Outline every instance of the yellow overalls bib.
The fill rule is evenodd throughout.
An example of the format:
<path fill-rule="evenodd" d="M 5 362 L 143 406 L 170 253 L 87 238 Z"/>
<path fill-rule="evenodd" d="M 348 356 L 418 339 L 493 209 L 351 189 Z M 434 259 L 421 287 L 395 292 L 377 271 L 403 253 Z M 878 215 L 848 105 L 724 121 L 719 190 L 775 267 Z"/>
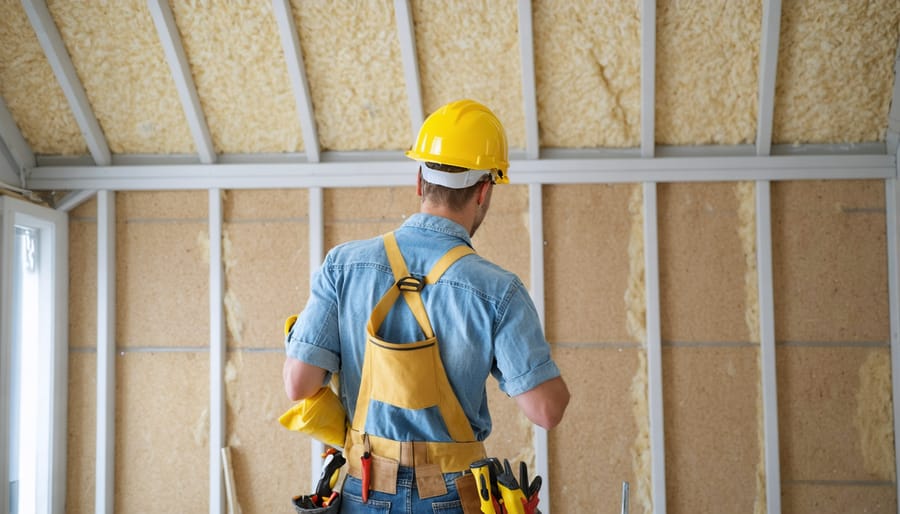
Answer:
<path fill-rule="evenodd" d="M 475 251 L 464 245 L 452 248 L 439 260 L 423 280 L 410 276 L 392 232 L 384 235 L 384 243 L 396 283 L 387 291 L 372 311 L 367 326 L 367 341 L 355 413 L 345 445 L 350 475 L 361 477 L 360 458 L 367 450 L 372 456 L 371 489 L 395 494 L 397 466 L 414 466 L 420 497 L 425 498 L 447 493 L 441 473 L 466 471 L 471 463 L 485 457 L 484 445 L 476 440 L 469 421 L 451 386 L 442 363 L 437 341 L 419 293 L 426 284 L 434 284 L 456 260 Z M 397 441 L 365 434 L 365 425 L 370 399 L 405 409 L 438 408 L 453 442 Z M 401 293 L 425 336 L 421 341 L 400 344 L 381 340 L 376 333 Z"/>

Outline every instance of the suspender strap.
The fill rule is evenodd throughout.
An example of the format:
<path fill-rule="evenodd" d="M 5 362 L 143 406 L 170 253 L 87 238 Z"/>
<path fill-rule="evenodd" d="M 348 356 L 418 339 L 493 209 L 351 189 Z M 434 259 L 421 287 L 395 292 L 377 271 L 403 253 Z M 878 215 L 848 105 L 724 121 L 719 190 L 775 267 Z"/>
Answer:
<path fill-rule="evenodd" d="M 381 299 L 373 310 L 368 323 L 369 333 L 375 335 L 401 293 L 427 339 L 434 337 L 433 329 L 421 298 L 418 292 L 427 284 L 435 284 L 448 268 L 463 256 L 474 253 L 473 249 L 465 245 L 460 245 L 451 249 L 439 259 L 423 280 L 410 275 L 397 243 L 393 232 L 389 232 L 383 236 L 386 252 L 391 266 L 395 281 L 395 285 Z"/>

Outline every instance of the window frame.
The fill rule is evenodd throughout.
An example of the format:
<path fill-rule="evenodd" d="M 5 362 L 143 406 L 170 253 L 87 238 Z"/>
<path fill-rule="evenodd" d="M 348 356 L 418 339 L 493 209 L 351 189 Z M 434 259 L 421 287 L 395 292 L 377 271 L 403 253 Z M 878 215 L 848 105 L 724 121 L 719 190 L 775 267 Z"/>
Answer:
<path fill-rule="evenodd" d="M 39 424 L 48 430 L 39 435 L 47 444 L 47 453 L 39 450 L 38 477 L 38 512 L 45 514 L 65 513 L 66 479 L 68 381 L 68 213 L 0 195 L 0 513 L 9 512 L 9 434 L 9 414 L 11 383 L 10 361 L 12 341 L 12 262 L 16 224 L 40 229 L 40 267 L 49 271 L 49 276 L 40 278 L 40 319 L 45 320 L 39 339 L 44 351 L 48 351 L 48 358 L 43 360 L 40 373 L 48 378 L 38 391 L 43 397 L 39 410 Z"/>

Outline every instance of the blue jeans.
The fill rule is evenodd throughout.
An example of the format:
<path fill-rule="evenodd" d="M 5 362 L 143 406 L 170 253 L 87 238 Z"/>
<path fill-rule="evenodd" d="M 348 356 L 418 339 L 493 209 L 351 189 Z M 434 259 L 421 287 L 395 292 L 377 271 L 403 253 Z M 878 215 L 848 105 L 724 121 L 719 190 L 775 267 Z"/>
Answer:
<path fill-rule="evenodd" d="M 462 514 L 463 512 L 456 486 L 454 481 L 463 473 L 448 473 L 443 475 L 447 486 L 447 494 L 441 496 L 424 499 L 419 498 L 414 475 L 414 469 L 409 467 L 400 467 L 398 471 L 397 488 L 396 494 L 391 494 L 375 491 L 369 491 L 368 503 L 362 503 L 361 490 L 362 492 L 361 480 L 351 476 L 347 476 L 342 489 L 342 497 L 341 514 Z"/>

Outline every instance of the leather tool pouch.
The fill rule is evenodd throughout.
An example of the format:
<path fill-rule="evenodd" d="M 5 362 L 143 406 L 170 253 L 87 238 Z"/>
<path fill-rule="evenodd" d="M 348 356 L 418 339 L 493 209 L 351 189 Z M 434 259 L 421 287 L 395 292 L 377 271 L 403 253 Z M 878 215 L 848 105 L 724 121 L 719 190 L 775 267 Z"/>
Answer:
<path fill-rule="evenodd" d="M 302 505 L 313 505 L 310 500 L 311 496 L 309 495 L 296 497 L 292 499 L 292 504 L 295 510 L 299 514 L 338 514 L 340 511 L 342 496 L 340 494 L 326 507 L 305 507 Z"/>
<path fill-rule="evenodd" d="M 481 514 L 481 507 L 475 479 L 473 474 L 466 473 L 455 480 L 461 504 L 464 514 Z"/>
<path fill-rule="evenodd" d="M 439 464 L 420 464 L 415 467 L 415 475 L 418 492 L 420 498 L 424 499 L 447 495 L 447 487 Z"/>

